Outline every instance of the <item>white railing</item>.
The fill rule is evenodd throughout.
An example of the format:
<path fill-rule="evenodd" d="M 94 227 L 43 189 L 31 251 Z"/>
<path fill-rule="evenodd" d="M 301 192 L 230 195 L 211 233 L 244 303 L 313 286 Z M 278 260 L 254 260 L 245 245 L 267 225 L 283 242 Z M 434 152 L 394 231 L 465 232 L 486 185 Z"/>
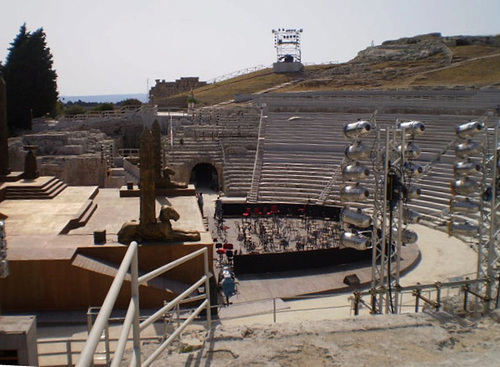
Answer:
<path fill-rule="evenodd" d="M 87 367 L 93 365 L 94 354 L 101 339 L 102 332 L 106 329 L 109 318 L 124 281 L 130 269 L 131 293 L 131 299 L 129 305 L 111 364 L 112 367 L 119 366 L 123 356 L 130 332 L 132 329 L 133 350 L 131 366 L 149 366 L 181 333 L 200 313 L 204 309 L 206 309 L 207 333 L 211 328 L 210 295 L 209 281 L 210 275 L 208 264 L 208 248 L 203 248 L 152 271 L 140 277 L 138 270 L 138 242 L 132 241 L 129 247 L 106 297 L 78 361 L 77 367 Z M 139 286 L 188 261 L 201 255 L 204 259 L 204 275 L 189 288 L 141 323 L 139 317 Z M 147 360 L 141 363 L 140 339 L 140 332 L 178 305 L 187 301 L 194 302 L 204 300 L 194 311 L 158 348 Z M 203 285 L 205 289 L 203 294 L 196 296 L 190 296 Z"/>

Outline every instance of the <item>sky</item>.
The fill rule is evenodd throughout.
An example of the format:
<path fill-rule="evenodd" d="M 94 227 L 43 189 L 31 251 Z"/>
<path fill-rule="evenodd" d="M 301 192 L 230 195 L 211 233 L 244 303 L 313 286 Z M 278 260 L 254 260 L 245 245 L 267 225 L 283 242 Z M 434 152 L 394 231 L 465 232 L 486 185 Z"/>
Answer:
<path fill-rule="evenodd" d="M 98 0 L 0 0 L 0 61 L 5 62 L 10 45 L 24 22 L 29 32 L 43 27 L 58 76 L 58 88 L 60 96 L 76 96 L 139 93 L 147 93 L 158 78 L 172 81 L 181 77 L 196 76 L 205 81 L 244 69 L 264 65 L 269 66 L 277 60 L 272 29 L 283 28 L 303 29 L 301 36 L 302 61 L 306 63 L 345 62 L 355 57 L 357 53 L 373 44 L 380 45 L 383 41 L 439 31 L 443 36 L 460 35 L 500 35 L 500 0 L 230 0 Z"/>

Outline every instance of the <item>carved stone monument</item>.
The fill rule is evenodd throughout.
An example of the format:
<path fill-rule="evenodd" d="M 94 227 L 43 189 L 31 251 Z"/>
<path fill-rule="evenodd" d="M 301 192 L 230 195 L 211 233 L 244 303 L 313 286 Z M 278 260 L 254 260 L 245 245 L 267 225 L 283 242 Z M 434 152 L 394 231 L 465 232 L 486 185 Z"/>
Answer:
<path fill-rule="evenodd" d="M 34 153 L 38 146 L 28 145 L 23 148 L 28 151 L 25 157 L 25 164 L 23 176 L 24 179 L 35 179 L 39 177 L 39 172 L 37 168 L 37 164 L 36 157 Z"/>
<path fill-rule="evenodd" d="M 159 124 L 157 120 L 155 120 L 152 126 L 153 144 L 153 155 L 154 161 L 155 179 L 156 189 L 163 189 L 188 188 L 186 183 L 171 181 L 170 175 L 175 174 L 175 171 L 168 167 L 166 167 L 165 162 L 162 162 L 163 152 L 161 141 L 161 130 Z"/>
<path fill-rule="evenodd" d="M 200 233 L 197 231 L 173 230 L 170 220 L 179 220 L 179 215 L 171 206 L 162 206 L 158 219 L 155 216 L 155 210 L 156 206 L 155 195 L 155 166 L 153 136 L 149 129 L 145 128 L 140 140 L 140 218 L 139 222 L 133 220 L 124 223 L 118 234 L 118 241 L 124 244 L 128 244 L 132 241 L 142 242 L 147 241 L 161 241 L 165 242 L 184 241 L 200 241 Z"/>
<path fill-rule="evenodd" d="M 6 83 L 0 75 L 0 182 L 3 182 L 2 177 L 7 175 L 11 173 L 9 166 L 8 145 L 8 135 L 7 112 L 6 89 Z"/>

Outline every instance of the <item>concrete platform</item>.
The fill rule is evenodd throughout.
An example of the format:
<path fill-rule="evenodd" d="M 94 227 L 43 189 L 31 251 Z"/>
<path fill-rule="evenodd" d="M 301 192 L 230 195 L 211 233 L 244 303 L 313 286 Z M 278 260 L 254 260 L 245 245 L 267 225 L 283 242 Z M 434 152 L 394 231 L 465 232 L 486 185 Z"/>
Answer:
<path fill-rule="evenodd" d="M 86 187 L 67 187 L 62 193 L 52 200 L 6 200 L 0 203 L 0 212 L 7 216 L 6 227 L 8 246 L 8 260 L 48 259 L 64 259 L 71 258 L 78 247 L 95 247 L 93 235 L 94 231 L 106 230 L 107 238 L 106 246 L 124 246 L 117 241 L 117 234 L 122 225 L 127 221 L 139 218 L 139 197 L 120 198 L 119 189 L 100 189 L 93 200 L 97 204 L 97 208 L 84 227 L 71 230 L 67 235 L 58 235 L 61 231 L 79 212 L 81 208 L 94 193 L 95 186 Z M 200 242 L 207 243 L 211 242 L 211 236 L 206 230 L 194 196 L 172 197 L 158 196 L 156 200 L 158 214 L 161 205 L 171 205 L 180 213 L 180 218 L 177 222 L 173 222 L 173 229 L 193 229 L 201 232 L 202 237 Z"/>

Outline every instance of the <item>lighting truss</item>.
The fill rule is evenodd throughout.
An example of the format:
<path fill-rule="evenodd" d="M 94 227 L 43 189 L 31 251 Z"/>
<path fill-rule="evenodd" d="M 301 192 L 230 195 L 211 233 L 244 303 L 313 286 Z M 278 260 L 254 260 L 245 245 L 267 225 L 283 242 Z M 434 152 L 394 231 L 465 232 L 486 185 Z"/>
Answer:
<path fill-rule="evenodd" d="M 277 29 L 273 29 L 272 32 L 274 34 L 275 40 L 274 42 L 277 53 L 277 62 L 301 62 L 300 37 L 303 30 L 301 29 L 289 29 L 279 28 Z"/>

